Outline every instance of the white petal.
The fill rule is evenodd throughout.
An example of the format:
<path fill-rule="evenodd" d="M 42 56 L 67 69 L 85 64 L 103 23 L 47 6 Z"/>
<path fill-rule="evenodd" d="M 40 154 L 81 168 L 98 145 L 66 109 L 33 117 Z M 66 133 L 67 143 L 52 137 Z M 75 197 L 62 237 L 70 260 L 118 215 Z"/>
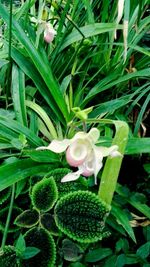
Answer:
<path fill-rule="evenodd" d="M 62 178 L 61 181 L 62 182 L 66 182 L 73 181 L 77 180 L 80 176 L 82 172 L 83 171 L 79 170 L 78 171 L 73 173 L 69 173 Z"/>
<path fill-rule="evenodd" d="M 123 155 L 118 151 L 112 151 L 110 154 L 111 159 L 112 158 L 119 157 L 123 157 Z"/>
<path fill-rule="evenodd" d="M 35 150 L 50 150 L 56 153 L 61 153 L 65 151 L 70 144 L 72 142 L 68 139 L 65 139 L 61 141 L 55 140 L 53 140 L 47 147 L 43 147 L 43 146 L 41 147 L 39 147 Z"/>
<path fill-rule="evenodd" d="M 95 184 L 97 184 L 97 177 L 98 173 L 102 167 L 103 165 L 103 161 L 102 163 L 103 158 L 103 154 L 98 151 L 99 150 L 94 150 L 94 151 L 93 166 L 94 170 Z"/>
<path fill-rule="evenodd" d="M 98 129 L 97 128 L 93 128 L 89 131 L 88 136 L 89 140 L 90 139 L 93 144 L 95 144 L 98 140 L 100 136 L 100 133 Z"/>
<path fill-rule="evenodd" d="M 110 147 L 97 146 L 93 146 L 95 147 L 93 148 L 95 152 L 97 155 L 100 154 L 104 157 L 108 156 L 113 152 L 118 150 L 118 146 L 116 145 L 114 145 Z"/>

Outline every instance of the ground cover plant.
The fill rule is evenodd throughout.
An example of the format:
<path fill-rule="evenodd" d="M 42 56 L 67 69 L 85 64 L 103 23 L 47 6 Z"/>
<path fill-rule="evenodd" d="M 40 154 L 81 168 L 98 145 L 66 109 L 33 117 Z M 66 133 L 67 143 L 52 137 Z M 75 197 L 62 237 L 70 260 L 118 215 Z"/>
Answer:
<path fill-rule="evenodd" d="M 150 50 L 149 46 L 150 34 L 150 13 L 149 0 L 117 0 L 113 1 L 109 0 L 73 0 L 45 1 L 43 0 L 11 1 L 0 0 L 0 163 L 0 238 L 1 242 L 0 255 L 0 267 L 39 267 L 78 267 L 99 266 L 106 267 L 113 266 L 120 267 L 125 266 L 150 267 L 150 165 L 149 161 L 150 145 L 149 105 L 150 95 Z"/>

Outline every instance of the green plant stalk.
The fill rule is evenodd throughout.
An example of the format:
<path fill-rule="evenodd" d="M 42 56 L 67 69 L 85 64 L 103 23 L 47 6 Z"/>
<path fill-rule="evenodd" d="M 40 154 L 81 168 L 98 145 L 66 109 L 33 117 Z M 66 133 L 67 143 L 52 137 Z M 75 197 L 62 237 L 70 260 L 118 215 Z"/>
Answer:
<path fill-rule="evenodd" d="M 10 8 L 9 12 L 10 10 L 9 23 L 9 43 L 8 52 L 9 66 L 7 72 L 7 78 L 6 93 L 6 108 L 8 105 L 8 100 L 10 91 L 11 83 L 11 79 L 10 79 L 12 71 L 12 65 L 11 50 L 12 34 L 12 10 L 13 2 L 14 1 L 10 0 Z"/>
<path fill-rule="evenodd" d="M 98 193 L 99 197 L 108 204 L 111 205 L 112 200 L 115 190 L 120 169 L 123 158 L 123 156 L 127 142 L 128 138 L 129 129 L 127 123 L 126 123 L 122 121 L 113 121 L 113 124 L 114 122 L 116 128 L 116 132 L 112 145 L 117 145 L 118 147 L 118 151 L 123 155 L 119 157 L 113 157 L 115 158 L 108 157 L 106 161 L 104 169 L 102 175 Z"/>
<path fill-rule="evenodd" d="M 2 240 L 1 249 L 2 251 L 4 247 L 6 242 L 8 231 L 9 226 L 12 212 L 14 200 L 15 194 L 15 184 L 12 185 L 12 190 L 10 204 L 7 218 L 4 232 Z"/>

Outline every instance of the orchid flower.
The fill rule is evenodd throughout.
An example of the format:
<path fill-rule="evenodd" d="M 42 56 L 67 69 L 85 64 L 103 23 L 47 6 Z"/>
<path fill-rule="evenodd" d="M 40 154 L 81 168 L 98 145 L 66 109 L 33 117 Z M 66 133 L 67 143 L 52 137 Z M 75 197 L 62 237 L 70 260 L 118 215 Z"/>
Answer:
<path fill-rule="evenodd" d="M 44 29 L 45 27 L 44 32 L 44 38 L 45 42 L 50 43 L 52 42 L 57 32 L 56 32 L 50 23 L 45 23 Z"/>
<path fill-rule="evenodd" d="M 118 146 L 114 145 L 110 147 L 98 146 L 96 144 L 98 141 L 100 134 L 99 130 L 96 128 L 92 128 L 88 133 L 82 132 L 80 132 L 76 133 L 72 139 L 65 139 L 61 141 L 57 140 L 53 140 L 47 147 L 38 147 L 37 150 L 50 150 L 56 153 L 61 153 L 66 151 L 66 159 L 69 165 L 73 167 L 78 167 L 78 171 L 69 173 L 62 178 L 61 182 L 65 182 L 77 180 L 81 174 L 84 176 L 88 177 L 89 176 L 94 175 L 95 179 L 95 183 L 97 183 L 97 177 L 98 173 L 102 167 L 103 165 L 102 161 L 104 157 L 109 156 L 114 157 L 121 156 L 121 154 L 118 150 Z"/>

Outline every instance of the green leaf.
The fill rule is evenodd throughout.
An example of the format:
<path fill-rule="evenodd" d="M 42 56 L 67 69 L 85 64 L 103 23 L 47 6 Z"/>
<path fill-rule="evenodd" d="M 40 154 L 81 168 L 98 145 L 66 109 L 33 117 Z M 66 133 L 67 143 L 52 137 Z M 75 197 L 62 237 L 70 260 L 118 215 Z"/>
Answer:
<path fill-rule="evenodd" d="M 150 255 L 150 241 L 146 243 L 139 248 L 136 253 L 140 258 L 145 259 Z"/>
<path fill-rule="evenodd" d="M 131 155 L 136 154 L 146 153 L 150 153 L 150 138 L 146 137 L 144 138 L 129 138 L 126 149 L 125 154 Z"/>
<path fill-rule="evenodd" d="M 79 242 L 85 243 L 89 243 L 97 241 L 102 239 L 103 237 L 108 236 L 108 232 L 104 231 L 105 221 L 110 209 L 108 205 L 99 199 L 99 198 L 96 194 L 86 191 L 80 191 L 80 190 L 76 192 L 70 193 L 60 198 L 55 207 L 54 213 L 56 224 L 60 230 L 64 233 L 69 237 Z"/>
<path fill-rule="evenodd" d="M 41 250 L 35 247 L 28 247 L 30 246 L 26 247 L 26 248 L 23 254 L 22 255 L 22 259 L 26 260 L 31 258 L 37 255 L 40 251 Z"/>
<path fill-rule="evenodd" d="M 9 135 L 9 139 L 12 140 L 12 137 L 17 138 L 15 137 L 19 137 L 20 134 L 24 134 L 28 140 L 32 145 L 33 146 L 41 146 L 39 145 L 43 144 L 42 140 L 33 133 L 35 132 L 33 132 L 26 127 L 22 125 L 14 120 L 8 119 L 7 117 L 1 116 L 0 117 L 0 127 L 3 129 L 4 126 L 4 133 L 6 132 L 7 134 L 7 131 Z"/>
<path fill-rule="evenodd" d="M 31 195 L 31 200 L 34 207 L 41 212 L 45 212 L 49 211 L 53 207 L 57 200 L 58 196 L 58 192 L 56 184 L 54 179 L 51 177 L 49 178 L 44 178 L 40 181 L 35 184 L 32 189 Z"/>
<path fill-rule="evenodd" d="M 0 167 L 0 178 L 1 176 L 0 191 L 1 191 L 11 185 L 25 178 L 38 173 L 42 173 L 47 172 L 52 168 L 51 164 L 44 164 L 38 163 L 29 159 L 22 159 L 24 160 L 19 160 L 15 162 L 8 164 L 5 165 Z"/>
<path fill-rule="evenodd" d="M 21 124 L 25 126 L 27 126 L 27 117 L 25 103 L 25 77 L 23 72 L 14 64 L 12 68 L 12 98 L 15 112 L 17 121 Z"/>
<path fill-rule="evenodd" d="M 28 156 L 33 160 L 37 162 L 48 163 L 48 162 L 51 163 L 56 163 L 60 162 L 59 157 L 57 154 L 49 150 L 26 150 L 28 151 L 24 151 L 24 154 Z"/>
<path fill-rule="evenodd" d="M 9 61 L 4 59 L 0 59 L 0 68 L 9 63 Z"/>
<path fill-rule="evenodd" d="M 38 214 L 37 210 L 27 210 L 23 211 L 20 215 L 19 214 L 16 218 L 14 222 L 14 224 L 16 224 L 18 226 L 28 228 L 35 226 L 38 223 L 39 219 L 39 212 Z"/>
<path fill-rule="evenodd" d="M 62 114 L 59 111 L 54 101 L 52 101 L 51 95 L 49 91 L 48 92 L 47 87 L 42 78 L 39 74 L 35 67 L 23 54 L 13 47 L 12 48 L 12 57 L 17 64 L 27 76 L 31 78 L 35 85 L 38 90 L 49 106 L 53 111 L 57 118 L 62 122 L 64 122 L 64 118 Z M 36 89 L 29 86 L 27 86 L 28 91 L 29 91 L 33 98 L 34 93 L 33 96 L 31 93 L 33 89 L 34 89 L 33 94 Z M 38 76 L 38 80 L 37 78 Z"/>
<path fill-rule="evenodd" d="M 24 235 L 20 234 L 17 240 L 16 245 L 15 244 L 16 249 L 22 253 L 25 251 L 26 247 L 25 241 L 23 236 Z"/>
<path fill-rule="evenodd" d="M 35 247 L 41 251 L 36 255 L 33 257 L 29 259 L 29 258 L 23 261 L 23 266 L 26 267 L 50 267 L 54 267 L 55 262 L 56 258 L 56 249 L 53 237 L 51 235 L 48 231 L 42 228 L 38 227 L 35 227 L 26 232 L 24 237 L 26 242 L 26 246 L 29 247 Z"/>
<path fill-rule="evenodd" d="M 53 99 L 56 103 L 58 108 L 62 113 L 64 117 L 68 120 L 68 111 L 67 106 L 64 100 L 63 96 L 57 83 L 53 76 L 48 60 L 48 58 L 45 62 L 45 57 L 43 60 L 42 54 L 38 52 L 36 48 L 27 36 L 25 32 L 21 27 L 17 21 L 13 18 L 12 21 L 12 33 L 19 41 L 24 47 L 29 55 L 40 75 L 41 75 L 49 90 Z M 5 7 L 0 2 L 0 14 L 1 16 L 8 25 L 9 23 L 9 13 Z"/>
<path fill-rule="evenodd" d="M 138 77 L 139 78 L 145 76 L 143 77 L 148 77 L 150 74 L 150 68 L 146 68 L 148 69 L 143 69 L 132 73 L 126 74 L 123 76 L 118 78 L 117 76 L 113 82 L 111 77 L 110 82 L 105 83 L 105 85 L 103 80 L 101 81 L 91 89 L 83 101 L 82 106 L 85 106 L 86 102 L 87 103 L 95 96 L 99 93 L 114 87 L 115 86 L 124 82 L 126 83 L 127 82 L 130 80 Z"/>
<path fill-rule="evenodd" d="M 72 261 L 73 262 L 78 260 L 82 257 L 81 253 L 83 252 L 81 248 L 78 246 L 80 245 L 78 245 L 72 241 L 68 239 L 64 239 L 62 242 L 62 250 L 61 248 L 63 255 L 64 259 L 68 261 Z"/>
<path fill-rule="evenodd" d="M 122 26 L 119 25 L 119 26 L 114 23 L 94 23 L 87 25 L 80 28 L 78 29 L 80 30 L 75 29 L 65 38 L 64 42 L 61 47 L 59 52 L 66 48 L 68 46 L 74 43 L 75 42 L 81 41 L 83 38 L 87 38 L 104 33 L 111 31 L 114 31 L 116 28 L 121 29 L 122 29 Z"/>
<path fill-rule="evenodd" d="M 126 256 L 124 254 L 120 254 L 117 258 L 115 265 L 117 267 L 122 267 L 126 265 Z"/>
<path fill-rule="evenodd" d="M 113 214 L 118 222 L 119 222 L 126 231 L 133 241 L 136 242 L 136 240 L 132 227 L 131 228 L 130 223 L 127 215 L 125 211 L 122 210 L 119 206 L 115 205 L 114 201 L 112 206 L 111 213 L 112 214 Z"/>
<path fill-rule="evenodd" d="M 101 260 L 111 255 L 112 255 L 112 250 L 109 248 L 98 248 L 93 250 L 92 250 L 85 255 L 85 261 L 88 262 L 96 262 Z"/>
<path fill-rule="evenodd" d="M 148 163 L 146 164 L 143 165 L 143 166 L 146 172 L 150 174 L 150 164 Z"/>

